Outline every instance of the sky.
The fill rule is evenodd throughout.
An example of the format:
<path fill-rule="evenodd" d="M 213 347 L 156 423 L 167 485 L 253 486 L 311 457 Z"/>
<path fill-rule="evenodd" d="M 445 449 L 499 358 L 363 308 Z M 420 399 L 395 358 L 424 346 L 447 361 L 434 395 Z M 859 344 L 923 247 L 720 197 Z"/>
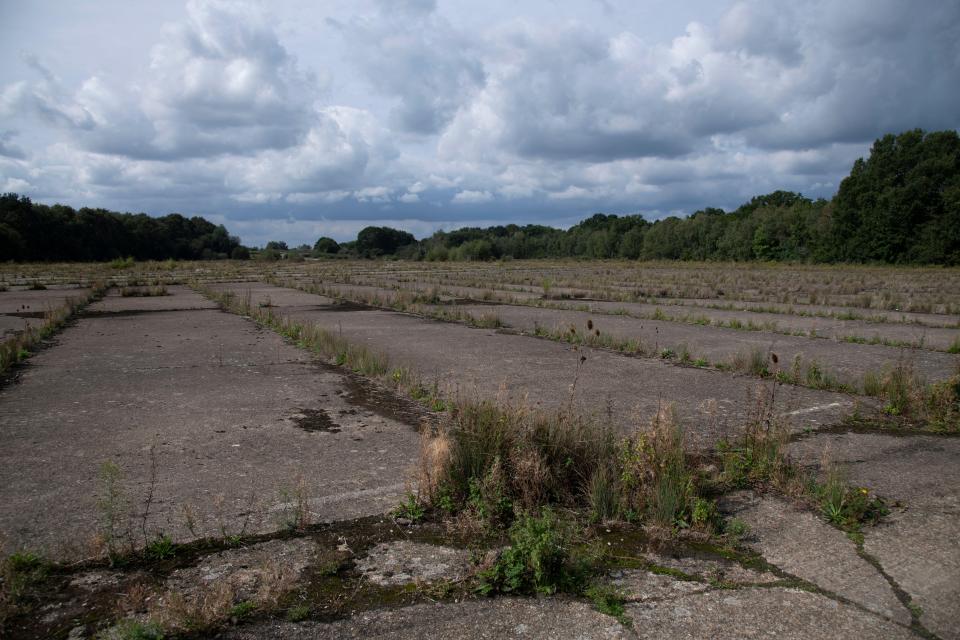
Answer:
<path fill-rule="evenodd" d="M 777 1 L 549 0 L 282 0 L 266 3 L 219 0 L 30 0 L 0 0 L 0 191 L 29 195 L 35 201 L 160 214 L 203 215 L 256 247 L 270 240 L 312 244 L 322 235 L 346 241 L 367 225 L 388 225 L 423 237 L 438 229 L 513 223 L 566 227 L 596 212 L 644 215 L 651 220 L 712 206 L 732 209 L 754 196 L 781 189 L 830 198 L 857 157 L 865 157 L 876 137 L 915 128 L 936 130 L 960 128 L 960 1 L 810 0 Z"/>

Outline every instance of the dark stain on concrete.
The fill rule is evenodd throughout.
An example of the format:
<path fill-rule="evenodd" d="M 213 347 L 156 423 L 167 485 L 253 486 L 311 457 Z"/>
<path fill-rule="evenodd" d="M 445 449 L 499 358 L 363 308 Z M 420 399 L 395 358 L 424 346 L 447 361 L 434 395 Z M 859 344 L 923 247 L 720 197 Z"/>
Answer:
<path fill-rule="evenodd" d="M 341 429 L 330 417 L 324 409 L 301 409 L 298 415 L 293 416 L 292 420 L 298 427 L 306 431 L 311 432 L 339 433 Z"/>

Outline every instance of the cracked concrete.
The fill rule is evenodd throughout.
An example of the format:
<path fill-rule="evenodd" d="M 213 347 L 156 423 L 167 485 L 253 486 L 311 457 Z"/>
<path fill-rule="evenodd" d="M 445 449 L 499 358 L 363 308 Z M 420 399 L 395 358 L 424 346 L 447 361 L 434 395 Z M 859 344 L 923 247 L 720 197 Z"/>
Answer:
<path fill-rule="evenodd" d="M 902 436 L 874 433 L 824 433 L 793 443 L 789 451 L 803 464 L 818 468 L 825 459 L 840 469 L 852 484 L 868 487 L 891 502 L 891 513 L 879 525 L 864 530 L 864 548 L 922 611 L 919 622 L 942 638 L 954 640 L 960 638 L 960 540 L 957 536 L 960 524 L 960 438 L 917 435 Z"/>
<path fill-rule="evenodd" d="M 227 640 L 305 640 L 346 639 L 367 640 L 374 637 L 383 640 L 398 640 L 410 638 L 432 638 L 436 639 L 467 638 L 479 640 L 507 638 L 519 638 L 599 640 L 617 640 L 635 637 L 632 631 L 623 627 L 615 620 L 594 610 L 586 603 L 557 597 L 547 598 L 506 598 L 473 600 L 457 603 L 418 605 L 404 608 L 369 611 L 350 619 L 327 624 L 312 622 L 300 623 L 266 622 L 225 632 L 221 637 Z"/>
<path fill-rule="evenodd" d="M 382 586 L 398 586 L 416 582 L 451 581 L 460 581 L 469 575 L 471 568 L 470 551 L 448 547 L 400 540 L 395 542 L 378 544 L 369 551 L 367 556 L 357 561 L 357 568 L 369 581 Z"/>
<path fill-rule="evenodd" d="M 805 640 L 826 640 L 868 638 L 901 639 L 916 638 L 909 630 L 857 608 L 814 593 L 795 589 L 773 588 L 756 588 L 732 591 L 721 590 L 692 594 L 666 601 L 627 604 L 626 611 L 632 621 L 636 637 L 643 639 L 698 640 L 704 638 L 715 640 L 755 638 L 771 638 Z"/>
<path fill-rule="evenodd" d="M 757 549 L 767 561 L 786 572 L 851 601 L 870 611 L 905 625 L 911 622 L 910 612 L 904 607 L 887 581 L 871 564 L 858 555 L 856 545 L 842 532 L 830 526 L 813 513 L 799 509 L 779 498 L 753 496 L 747 492 L 726 498 L 724 507 L 746 523 L 750 529 L 746 542 Z"/>

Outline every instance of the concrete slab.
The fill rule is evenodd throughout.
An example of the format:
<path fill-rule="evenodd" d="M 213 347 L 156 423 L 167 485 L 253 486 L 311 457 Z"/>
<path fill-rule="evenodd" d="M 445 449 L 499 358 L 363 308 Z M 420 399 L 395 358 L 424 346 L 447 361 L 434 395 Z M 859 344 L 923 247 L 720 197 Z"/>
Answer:
<path fill-rule="evenodd" d="M 761 310 L 775 308 L 786 314 L 811 316 L 836 314 L 838 315 L 851 314 L 884 320 L 885 322 L 914 324 L 935 327 L 955 328 L 960 326 L 960 317 L 954 314 L 927 313 L 877 309 L 852 306 L 798 304 L 761 301 L 731 300 L 708 298 L 665 298 L 656 302 L 658 304 L 679 304 L 689 308 L 731 307 L 735 309 L 752 310 Z"/>
<path fill-rule="evenodd" d="M 46 311 L 61 307 L 70 299 L 82 299 L 90 295 L 90 289 L 70 288 L 66 289 L 26 290 L 11 290 L 0 293 L 0 315 L 7 315 L 21 313 L 41 314 Z"/>
<path fill-rule="evenodd" d="M 773 638 L 804 640 L 830 640 L 871 638 L 904 639 L 917 637 L 908 629 L 859 609 L 808 591 L 778 588 L 755 588 L 732 591 L 723 590 L 692 594 L 669 600 L 627 604 L 627 615 L 632 619 L 637 638 L 648 639 L 695 640 L 706 638 L 717 640 L 737 640 L 751 638 Z"/>
<path fill-rule="evenodd" d="M 691 321 L 705 318 L 714 324 L 739 321 L 745 324 L 752 322 L 758 325 L 773 325 L 781 333 L 803 332 L 810 335 L 839 340 L 846 337 L 856 336 L 868 339 L 884 339 L 924 345 L 928 349 L 947 350 L 960 335 L 960 330 L 953 326 L 945 327 L 940 324 L 951 324 L 951 318 L 937 316 L 935 326 L 910 322 L 873 322 L 862 320 L 847 320 L 811 315 L 796 315 L 789 313 L 771 313 L 746 309 L 741 311 L 702 307 L 693 309 L 680 305 L 598 301 L 551 301 L 552 305 L 568 308 L 588 307 L 590 311 L 607 313 L 624 311 L 631 315 L 652 317 L 658 311 L 669 317 Z M 862 310 L 859 315 L 873 317 L 871 312 Z"/>
<path fill-rule="evenodd" d="M 305 512 L 311 520 L 344 519 L 383 512 L 395 505 L 404 490 L 408 467 L 416 460 L 418 438 L 414 426 L 364 402 L 363 391 L 341 372 L 309 362 L 305 353 L 239 316 L 211 310 L 104 315 L 84 318 L 58 336 L 58 345 L 32 357 L 17 383 L 0 390 L 0 526 L 11 548 L 28 547 L 59 557 L 75 557 L 102 527 L 104 487 L 97 474 L 103 462 L 112 460 L 121 470 L 120 529 L 130 528 L 137 539 L 163 531 L 180 541 L 199 536 L 275 530 Z M 143 522 L 154 473 L 151 509 Z"/>
<path fill-rule="evenodd" d="M 387 354 L 393 366 L 404 366 L 420 373 L 427 385 L 434 382 L 453 395 L 522 401 L 547 408 L 570 406 L 572 385 L 576 382 L 573 403 L 583 411 L 610 419 L 625 429 L 631 429 L 655 415 L 659 407 L 674 403 L 691 441 L 704 446 L 744 424 L 754 403 L 751 399 L 758 380 L 720 372 L 673 366 L 658 359 L 631 358 L 601 350 L 577 349 L 561 343 L 440 322 L 393 312 L 336 307 L 331 299 L 300 291 L 266 285 L 255 287 L 244 285 L 220 285 L 220 290 L 249 291 L 254 301 L 269 301 L 279 313 L 341 333 L 347 339 Z M 845 395 L 795 387 L 782 387 L 777 394 L 778 410 L 791 414 L 798 429 L 834 424 L 844 412 L 852 410 L 856 401 Z M 578 373 L 580 357 L 587 357 Z"/>
<path fill-rule="evenodd" d="M 349 639 L 366 640 L 371 638 L 386 639 L 426 638 L 447 640 L 451 638 L 476 639 L 525 638 L 552 639 L 610 640 L 635 637 L 632 631 L 621 626 L 616 620 L 594 610 L 586 603 L 559 598 L 500 598 L 476 600 L 449 604 L 430 604 L 367 612 L 350 619 L 327 624 L 314 622 L 292 623 L 274 621 L 255 624 L 227 631 L 220 637 L 231 640 L 296 640 Z"/>
<path fill-rule="evenodd" d="M 440 580 L 459 581 L 465 579 L 471 570 L 470 551 L 437 545 L 401 540 L 387 543 L 381 543 L 370 549 L 366 556 L 357 561 L 356 566 L 366 579 L 381 586 L 400 586 L 412 583 L 431 582 Z"/>
<path fill-rule="evenodd" d="M 759 551 L 767 561 L 787 572 L 857 604 L 867 610 L 904 625 L 910 625 L 911 614 L 898 599 L 890 584 L 872 565 L 858 555 L 855 545 L 840 531 L 828 525 L 811 512 L 798 509 L 781 499 L 772 497 L 756 497 L 749 494 L 742 494 L 728 500 L 728 508 L 749 527 L 748 543 Z"/>
<path fill-rule="evenodd" d="M 167 286 L 168 295 L 162 296 L 133 296 L 123 297 L 118 289 L 113 289 L 109 294 L 99 301 L 92 304 L 85 310 L 88 315 L 103 313 L 167 311 L 184 310 L 211 309 L 217 308 L 215 304 L 186 286 Z"/>
<path fill-rule="evenodd" d="M 791 444 L 791 454 L 804 464 L 820 466 L 825 459 L 838 466 L 852 484 L 868 487 L 892 503 L 892 513 L 880 524 L 865 531 L 864 548 L 921 610 L 920 622 L 942 638 L 960 639 L 960 539 L 956 536 L 960 526 L 960 438 L 917 436 L 906 437 L 872 433 L 818 434 Z"/>

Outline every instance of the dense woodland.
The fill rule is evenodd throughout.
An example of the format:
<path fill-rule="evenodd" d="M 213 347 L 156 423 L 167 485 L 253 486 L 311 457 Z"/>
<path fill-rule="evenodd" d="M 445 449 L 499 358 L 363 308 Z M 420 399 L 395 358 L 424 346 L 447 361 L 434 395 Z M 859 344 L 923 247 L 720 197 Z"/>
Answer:
<path fill-rule="evenodd" d="M 0 259 L 27 261 L 103 261 L 128 257 L 138 260 L 249 258 L 249 251 L 241 246 L 238 238 L 229 234 L 223 225 L 216 225 L 200 217 L 187 218 L 177 213 L 155 218 L 146 214 L 119 213 L 103 209 L 82 208 L 78 210 L 60 204 L 49 206 L 31 202 L 30 198 L 10 193 L 0 196 Z"/>
<path fill-rule="evenodd" d="M 670 217 L 650 223 L 640 215 L 617 216 L 598 213 L 566 230 L 538 225 L 510 225 L 440 231 L 418 242 L 410 233 L 386 227 L 366 227 L 354 241 L 342 243 L 322 237 L 314 245 L 288 249 L 284 242 L 272 242 L 255 254 L 262 259 L 313 257 L 399 258 L 434 260 L 478 260 L 544 258 L 604 258 L 700 260 L 906 263 L 960 265 L 960 138 L 955 130 L 927 133 L 919 129 L 877 139 L 867 160 L 858 159 L 832 200 L 812 200 L 794 192 L 779 191 L 756 197 L 731 212 L 709 207 L 685 218 Z M 198 217 L 188 219 L 176 213 L 159 218 L 106 211 L 34 204 L 24 197 L 9 193 L 0 198 L 0 258 L 20 260 L 105 260 L 127 255 L 139 259 L 247 258 L 247 250 L 223 228 Z"/>

